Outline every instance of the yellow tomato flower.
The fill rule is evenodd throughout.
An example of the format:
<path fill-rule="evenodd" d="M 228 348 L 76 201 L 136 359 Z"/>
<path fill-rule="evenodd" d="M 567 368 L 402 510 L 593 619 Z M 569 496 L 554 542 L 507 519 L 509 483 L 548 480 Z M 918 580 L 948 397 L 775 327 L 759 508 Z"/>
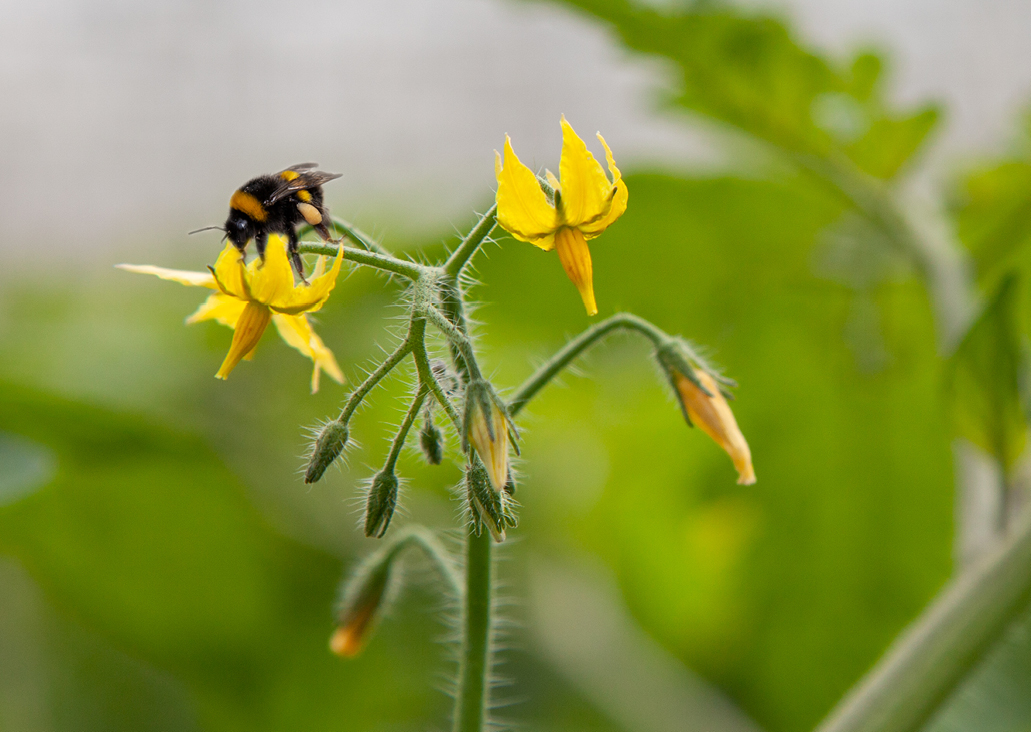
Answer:
<path fill-rule="evenodd" d="M 320 374 L 323 370 L 339 383 L 343 383 L 344 377 L 332 353 L 313 330 L 306 314 L 320 309 L 334 287 L 344 258 L 338 254 L 329 272 L 325 272 L 325 257 L 319 258 L 309 285 L 296 286 L 286 252 L 285 240 L 277 235 L 270 235 L 263 262 L 258 258 L 246 265 L 238 250 L 231 243 L 226 246 L 209 272 L 197 272 L 167 269 L 150 265 L 117 265 L 122 269 L 132 272 L 154 275 L 162 279 L 215 290 L 187 320 L 188 324 L 208 320 L 215 320 L 234 329 L 234 335 L 230 350 L 216 376 L 224 380 L 242 359 L 249 359 L 268 324 L 272 321 L 285 342 L 312 360 L 314 364 L 311 386 L 313 394 L 318 390 Z"/>
<path fill-rule="evenodd" d="M 516 238 L 533 244 L 546 251 L 556 249 L 565 272 L 581 294 L 588 315 L 596 315 L 597 309 L 593 288 L 592 264 L 587 241 L 598 236 L 627 210 L 628 190 L 615 163 L 611 151 L 599 132 L 597 136 L 605 150 L 612 181 L 562 115 L 563 146 L 560 161 L 559 180 L 548 170 L 545 175 L 555 193 L 553 201 L 549 200 L 533 172 L 518 159 L 506 134 L 503 165 L 501 154 L 496 152 L 498 223 Z"/>

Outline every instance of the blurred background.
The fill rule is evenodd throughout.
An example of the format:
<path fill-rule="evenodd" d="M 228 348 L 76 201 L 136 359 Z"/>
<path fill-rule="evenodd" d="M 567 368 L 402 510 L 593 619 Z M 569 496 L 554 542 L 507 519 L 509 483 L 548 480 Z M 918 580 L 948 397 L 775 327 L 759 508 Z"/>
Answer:
<path fill-rule="evenodd" d="M 420 730 L 446 727 L 452 632 L 428 567 L 412 559 L 405 591 L 360 658 L 343 662 L 328 653 L 336 586 L 350 565 L 377 546 L 356 528 L 359 487 L 381 462 L 411 379 L 403 371 L 356 418 L 348 464 L 311 488 L 300 480 L 308 428 L 337 410 L 348 389 L 325 379 L 318 395 L 308 394 L 309 363 L 272 336 L 224 383 L 213 379 L 232 334 L 214 323 L 182 327 L 204 293 L 113 269 L 121 261 L 202 270 L 221 250 L 217 231 L 187 237 L 186 231 L 224 221 L 230 193 L 250 177 L 310 159 L 343 176 L 325 189 L 331 210 L 414 257 L 442 254 L 493 200 L 493 152 L 508 134 L 527 165 L 557 169 L 563 112 L 585 139 L 601 130 L 629 182 L 628 213 L 592 246 L 601 317 L 626 308 L 698 343 L 740 384 L 733 410 L 753 449 L 758 485 L 738 488 L 728 456 L 684 421 L 639 341 L 622 336 L 597 349 L 522 415 L 521 524 L 500 551 L 506 636 L 497 717 L 531 730 L 805 730 L 817 723 L 952 575 L 956 528 L 953 426 L 944 381 L 951 332 L 1005 274 L 1028 269 L 1031 173 L 1023 112 L 1031 97 L 1026 41 L 1031 3 L 962 1 L 714 3 L 476 0 L 277 3 L 44 0 L 0 5 L 0 462 L 0 730 Z M 485 366 L 510 388 L 589 321 L 555 257 L 501 235 L 477 260 L 478 332 Z M 355 270 L 318 315 L 318 329 L 353 383 L 395 335 L 397 283 Z M 841 170 L 891 189 L 953 250 L 970 291 L 946 294 L 842 189 Z M 402 458 L 404 517 L 446 531 L 458 528 L 455 465 L 428 467 L 413 450 Z"/>

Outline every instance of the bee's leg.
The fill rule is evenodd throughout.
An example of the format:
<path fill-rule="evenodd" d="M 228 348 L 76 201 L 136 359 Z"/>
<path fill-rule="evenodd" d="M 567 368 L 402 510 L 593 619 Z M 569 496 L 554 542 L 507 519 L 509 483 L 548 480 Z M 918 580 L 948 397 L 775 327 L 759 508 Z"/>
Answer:
<path fill-rule="evenodd" d="M 260 232 L 255 237 L 255 246 L 260 259 L 264 264 L 266 245 L 267 247 L 268 236 L 268 232 Z"/>
<path fill-rule="evenodd" d="M 291 229 L 288 233 L 288 255 L 294 270 L 300 279 L 305 285 L 309 284 L 304 274 L 304 268 L 303 261 L 300 256 L 298 247 L 299 242 L 296 230 Z"/>

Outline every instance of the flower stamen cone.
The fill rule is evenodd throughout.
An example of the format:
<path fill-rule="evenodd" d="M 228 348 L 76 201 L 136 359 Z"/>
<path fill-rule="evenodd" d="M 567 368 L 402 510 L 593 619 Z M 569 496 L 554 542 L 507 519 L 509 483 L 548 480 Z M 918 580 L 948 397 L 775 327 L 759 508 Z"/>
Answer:
<path fill-rule="evenodd" d="M 569 278 L 577 288 L 582 298 L 587 313 L 590 317 L 598 313 L 593 287 L 593 275 L 591 258 L 588 246 L 581 230 L 563 226 L 556 234 L 555 241 L 555 247 L 564 270 Z"/>
<path fill-rule="evenodd" d="M 703 370 L 699 369 L 694 371 L 694 376 L 704 389 L 700 388 L 694 381 L 681 373 L 674 373 L 674 381 L 683 409 L 690 422 L 698 426 L 729 454 L 738 473 L 738 484 L 749 485 L 754 484 L 756 480 L 749 446 L 738 426 L 735 418 L 715 379 Z"/>
<path fill-rule="evenodd" d="M 225 379 L 239 363 L 255 349 L 262 335 L 271 321 L 272 313 L 268 308 L 256 303 L 248 302 L 235 326 L 233 339 L 229 350 L 215 378 Z"/>
<path fill-rule="evenodd" d="M 598 313 L 593 291 L 591 260 L 586 242 L 598 236 L 621 216 L 627 207 L 628 190 L 605 139 L 597 135 L 605 150 L 611 180 L 563 115 L 561 119 L 563 142 L 558 178 L 546 170 L 548 194 L 532 171 L 518 159 L 507 136 L 503 155 L 496 153 L 498 223 L 517 239 L 531 243 L 545 251 L 557 248 L 564 269 L 579 291 L 589 316 Z"/>

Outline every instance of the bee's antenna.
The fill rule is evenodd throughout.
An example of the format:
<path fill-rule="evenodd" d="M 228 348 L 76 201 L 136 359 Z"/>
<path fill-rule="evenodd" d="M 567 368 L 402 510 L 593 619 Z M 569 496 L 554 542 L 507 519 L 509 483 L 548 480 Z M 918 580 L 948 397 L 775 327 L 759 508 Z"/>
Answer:
<path fill-rule="evenodd" d="M 192 235 L 198 233 L 209 230 L 220 230 L 224 232 L 227 231 L 221 226 L 216 226 L 211 226 L 205 227 L 192 231 L 188 232 L 188 235 Z"/>

